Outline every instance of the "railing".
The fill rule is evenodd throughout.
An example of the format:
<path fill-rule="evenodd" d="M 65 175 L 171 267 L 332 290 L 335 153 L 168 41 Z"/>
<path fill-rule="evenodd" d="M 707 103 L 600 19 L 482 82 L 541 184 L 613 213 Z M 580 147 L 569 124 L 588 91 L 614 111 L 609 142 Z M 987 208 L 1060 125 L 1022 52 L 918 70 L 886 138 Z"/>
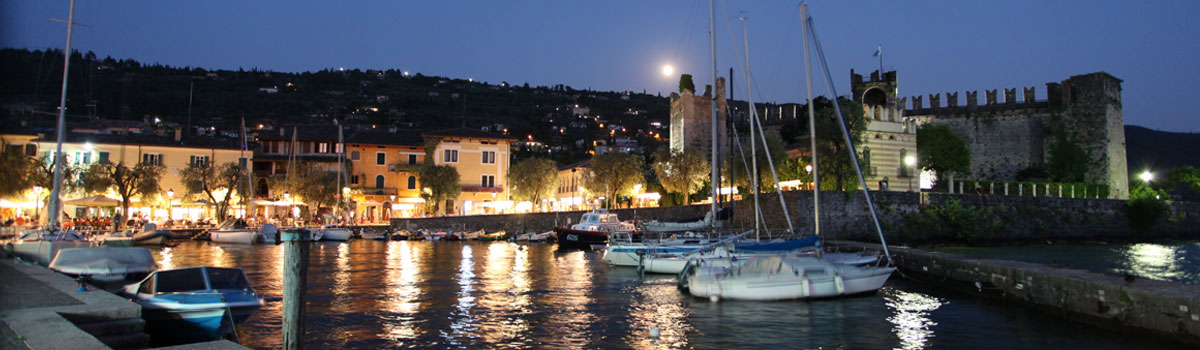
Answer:
<path fill-rule="evenodd" d="M 357 189 L 363 194 L 366 195 L 394 195 L 398 194 L 398 188 L 386 187 L 379 188 L 375 187 L 361 187 Z"/>

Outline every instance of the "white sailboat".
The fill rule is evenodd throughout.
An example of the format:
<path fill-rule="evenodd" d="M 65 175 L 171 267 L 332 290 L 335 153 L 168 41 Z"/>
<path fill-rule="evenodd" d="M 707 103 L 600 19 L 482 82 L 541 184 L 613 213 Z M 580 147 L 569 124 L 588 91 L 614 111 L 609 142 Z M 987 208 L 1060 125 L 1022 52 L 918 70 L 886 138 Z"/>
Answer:
<path fill-rule="evenodd" d="M 822 298 L 873 292 L 879 289 L 896 268 L 890 266 L 891 258 L 853 146 L 839 104 L 835 100 L 834 104 L 848 149 L 887 257 L 888 266 L 873 266 L 861 265 L 861 258 L 843 256 L 836 259 L 823 256 L 819 250 L 815 254 L 797 255 L 772 255 L 722 259 L 692 260 L 680 274 L 680 283 L 691 294 L 698 297 L 741 300 L 776 300 Z M 814 107 L 812 94 L 808 39 L 813 27 L 807 13 L 806 4 L 800 4 L 804 34 L 805 59 L 808 87 L 808 100 L 813 162 L 814 180 L 819 179 L 817 169 Z M 827 66 L 816 34 L 811 33 L 825 71 L 827 83 L 836 100 L 836 92 L 829 77 Z M 758 119 L 751 99 L 751 138 Z M 819 217 L 819 200 L 814 205 L 814 219 Z M 814 190 L 814 198 L 818 198 L 819 185 Z M 749 86 L 749 69 L 744 71 Z M 816 226 L 818 234 L 820 226 L 818 221 Z"/>

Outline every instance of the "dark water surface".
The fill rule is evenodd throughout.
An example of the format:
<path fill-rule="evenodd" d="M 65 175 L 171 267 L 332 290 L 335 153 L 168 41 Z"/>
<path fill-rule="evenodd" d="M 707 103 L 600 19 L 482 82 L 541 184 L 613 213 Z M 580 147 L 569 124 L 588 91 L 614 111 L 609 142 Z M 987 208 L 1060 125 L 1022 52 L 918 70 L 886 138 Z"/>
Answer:
<path fill-rule="evenodd" d="M 1200 285 L 1200 242 L 1169 242 L 1167 243 L 1106 243 L 1035 245 L 984 247 L 946 247 L 939 250 L 960 254 L 991 258 L 1015 260 L 1121 274 L 1126 273 L 1144 278 L 1197 285 Z"/>
<path fill-rule="evenodd" d="M 639 276 L 634 268 L 609 268 L 596 252 L 558 251 L 555 245 L 519 245 L 510 243 L 390 242 L 356 240 L 348 243 L 315 243 L 311 251 L 306 340 L 309 348 L 590 348 L 803 349 L 1083 349 L 1180 348 L 1176 344 L 1094 328 L 1012 306 L 943 291 L 894 276 L 878 294 L 820 301 L 757 302 L 709 301 L 688 297 L 675 288 L 674 276 Z M 242 267 L 259 293 L 265 296 L 267 305 L 238 328 L 243 345 L 258 348 L 281 348 L 281 297 L 283 249 L 273 245 L 226 245 L 190 241 L 154 252 L 162 268 L 208 265 Z M 661 329 L 661 337 L 655 341 L 647 336 L 652 326 Z"/>

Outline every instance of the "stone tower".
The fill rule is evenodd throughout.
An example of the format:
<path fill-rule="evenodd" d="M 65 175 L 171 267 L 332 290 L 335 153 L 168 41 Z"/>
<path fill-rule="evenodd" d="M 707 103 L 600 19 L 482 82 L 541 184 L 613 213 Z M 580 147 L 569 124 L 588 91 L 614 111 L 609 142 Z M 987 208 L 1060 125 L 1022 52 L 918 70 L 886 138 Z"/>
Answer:
<path fill-rule="evenodd" d="M 872 72 L 868 81 L 851 69 L 851 87 L 854 101 L 862 105 L 867 126 L 863 142 L 857 148 L 868 167 L 865 174 L 868 188 L 875 190 L 885 189 L 899 191 L 919 190 L 919 169 L 905 163 L 905 158 L 916 157 L 916 146 L 915 123 L 904 115 L 907 98 L 898 98 L 898 83 L 896 71 Z"/>
<path fill-rule="evenodd" d="M 670 96 L 670 151 L 675 152 L 699 152 L 704 155 L 706 159 L 711 156 L 712 136 L 711 120 L 712 116 L 713 89 L 710 85 L 706 85 L 704 94 L 698 97 L 691 91 L 683 91 L 681 95 L 673 92 Z M 717 144 L 722 160 L 727 154 L 727 143 L 725 83 L 724 78 L 718 78 L 716 82 L 715 100 L 717 101 L 718 127 L 717 131 L 718 135 Z"/>

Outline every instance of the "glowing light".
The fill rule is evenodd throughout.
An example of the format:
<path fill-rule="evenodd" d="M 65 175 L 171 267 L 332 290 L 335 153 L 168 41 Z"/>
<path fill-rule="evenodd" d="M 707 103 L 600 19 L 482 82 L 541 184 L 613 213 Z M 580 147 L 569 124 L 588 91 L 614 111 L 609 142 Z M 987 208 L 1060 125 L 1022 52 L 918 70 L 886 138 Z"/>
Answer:
<path fill-rule="evenodd" d="M 1145 171 L 1139 175 L 1139 178 L 1145 182 L 1149 182 L 1153 180 L 1154 176 L 1149 170 Z"/>
<path fill-rule="evenodd" d="M 665 76 L 669 77 L 673 75 L 674 73 L 674 67 L 668 64 L 662 67 L 662 74 Z"/>
<path fill-rule="evenodd" d="M 905 165 L 910 167 L 916 165 L 916 159 L 913 155 L 909 155 L 904 158 L 904 161 Z"/>

